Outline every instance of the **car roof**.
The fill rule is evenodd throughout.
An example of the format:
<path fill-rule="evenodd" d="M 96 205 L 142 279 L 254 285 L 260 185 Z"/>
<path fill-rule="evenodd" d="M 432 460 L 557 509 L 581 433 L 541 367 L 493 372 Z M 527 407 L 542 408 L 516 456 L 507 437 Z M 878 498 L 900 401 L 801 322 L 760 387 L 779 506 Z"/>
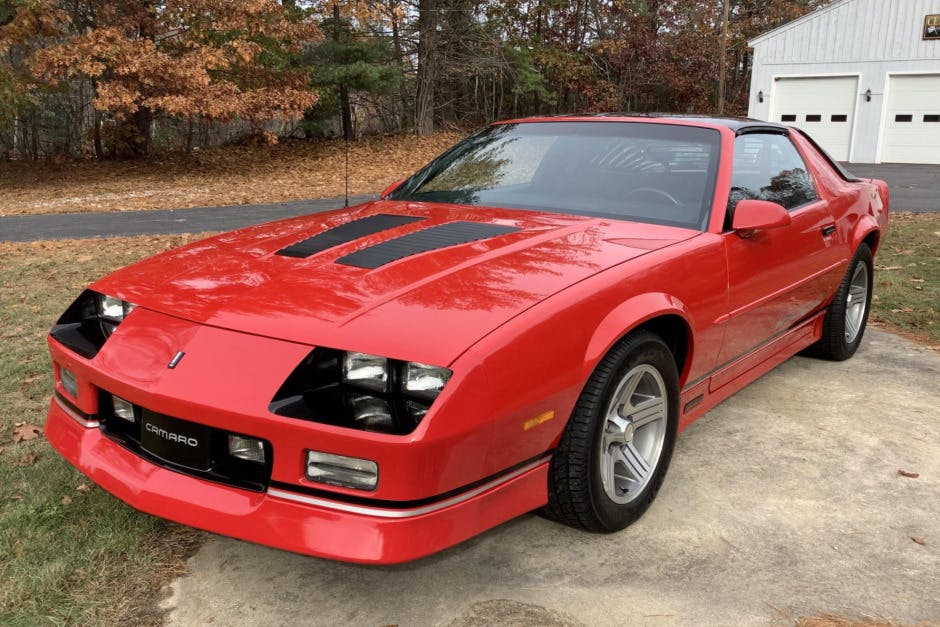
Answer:
<path fill-rule="evenodd" d="M 759 132 L 788 133 L 788 127 L 781 124 L 742 117 L 724 116 L 719 117 L 706 115 L 688 114 L 613 112 L 608 113 L 562 114 L 542 115 L 501 121 L 496 124 L 533 122 L 546 121 L 573 121 L 591 121 L 600 118 L 611 121 L 642 121 L 652 119 L 660 121 L 672 121 L 697 126 L 701 125 L 726 127 L 737 134 L 744 134 L 752 132 Z"/>

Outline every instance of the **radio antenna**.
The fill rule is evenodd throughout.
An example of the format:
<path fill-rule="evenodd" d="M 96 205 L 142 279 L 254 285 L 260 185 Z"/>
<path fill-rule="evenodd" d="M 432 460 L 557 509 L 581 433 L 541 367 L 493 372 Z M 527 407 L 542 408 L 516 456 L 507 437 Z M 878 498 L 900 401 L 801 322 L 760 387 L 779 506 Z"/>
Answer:
<path fill-rule="evenodd" d="M 341 82 L 339 86 L 340 94 L 341 123 L 343 131 L 344 151 L 344 207 L 349 208 L 349 149 L 351 118 L 349 114 L 349 104 L 347 66 L 349 62 L 349 40 L 350 32 L 348 28 L 344 34 L 343 47 L 343 68 Z M 333 7 L 334 31 L 334 40 L 338 42 L 340 35 L 340 12 L 338 0 L 334 0 Z"/>

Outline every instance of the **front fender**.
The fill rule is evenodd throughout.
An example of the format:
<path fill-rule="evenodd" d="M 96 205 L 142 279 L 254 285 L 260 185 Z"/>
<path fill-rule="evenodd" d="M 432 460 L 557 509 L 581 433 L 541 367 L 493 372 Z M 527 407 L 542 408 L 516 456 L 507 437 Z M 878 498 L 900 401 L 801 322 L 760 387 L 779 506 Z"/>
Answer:
<path fill-rule="evenodd" d="M 661 292 L 639 294 L 625 301 L 609 312 L 602 320 L 595 330 L 587 346 L 583 361 L 589 368 L 583 375 L 585 381 L 603 356 L 621 339 L 631 331 L 658 317 L 669 315 L 680 317 L 685 325 L 687 348 L 686 356 L 691 356 L 692 344 L 690 317 L 687 306 L 677 297 Z"/>

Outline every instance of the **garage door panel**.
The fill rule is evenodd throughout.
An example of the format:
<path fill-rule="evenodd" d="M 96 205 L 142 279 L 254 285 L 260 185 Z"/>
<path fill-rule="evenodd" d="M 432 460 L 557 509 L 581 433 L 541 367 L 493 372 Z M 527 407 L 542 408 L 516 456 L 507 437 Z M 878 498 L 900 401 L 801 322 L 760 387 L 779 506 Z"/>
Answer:
<path fill-rule="evenodd" d="M 776 80 L 772 120 L 803 129 L 837 160 L 848 160 L 851 147 L 851 138 L 857 98 L 857 76 L 843 77 L 782 78 Z"/>
<path fill-rule="evenodd" d="M 880 161 L 892 163 L 940 163 L 940 75 L 902 75 L 889 77 L 888 97 Z"/>

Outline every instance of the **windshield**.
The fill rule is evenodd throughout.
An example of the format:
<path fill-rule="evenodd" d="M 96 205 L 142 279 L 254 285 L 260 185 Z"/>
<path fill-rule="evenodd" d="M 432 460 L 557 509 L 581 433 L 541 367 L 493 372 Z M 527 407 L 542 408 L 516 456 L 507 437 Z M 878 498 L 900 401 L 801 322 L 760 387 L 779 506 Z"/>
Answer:
<path fill-rule="evenodd" d="M 714 190 L 721 133 L 713 129 L 667 124 L 599 121 L 595 122 L 534 122 L 489 126 L 459 143 L 409 179 L 391 195 L 392 199 L 517 208 L 672 225 L 705 230 Z"/>

